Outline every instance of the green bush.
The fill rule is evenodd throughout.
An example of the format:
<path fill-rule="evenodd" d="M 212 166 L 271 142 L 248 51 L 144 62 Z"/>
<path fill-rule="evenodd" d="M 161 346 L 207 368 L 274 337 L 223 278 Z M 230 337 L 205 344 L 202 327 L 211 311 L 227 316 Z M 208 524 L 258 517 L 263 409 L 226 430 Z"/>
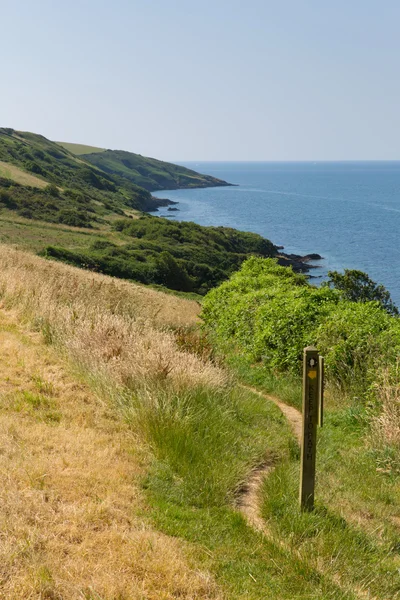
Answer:
<path fill-rule="evenodd" d="M 319 326 L 316 332 L 315 342 L 325 358 L 328 377 L 340 386 L 343 390 L 363 394 L 367 391 L 376 377 L 377 370 L 392 362 L 400 350 L 400 322 L 392 317 L 376 302 L 356 303 L 358 302 L 341 301 L 336 308 Z"/>
<path fill-rule="evenodd" d="M 45 189 L 46 193 L 54 197 L 58 197 L 60 196 L 60 192 L 58 188 L 55 184 L 49 184 Z"/>
<path fill-rule="evenodd" d="M 300 375 L 303 348 L 308 345 L 316 345 L 325 358 L 328 379 L 345 391 L 361 396 L 365 395 L 373 382 L 377 369 L 396 360 L 400 352 L 400 320 L 390 315 L 378 301 L 361 303 L 344 299 L 338 290 L 327 287 L 316 288 L 308 283 L 304 276 L 297 275 L 290 269 L 278 266 L 276 260 L 252 257 L 242 264 L 241 269 L 219 287 L 209 292 L 203 303 L 203 318 L 216 343 L 223 348 L 234 348 L 248 360 L 261 365 L 272 372 L 289 372 Z"/>
<path fill-rule="evenodd" d="M 374 301 L 378 302 L 385 311 L 394 316 L 400 314 L 392 300 L 390 294 L 383 285 L 379 285 L 372 281 L 368 275 L 362 271 L 345 269 L 343 274 L 333 271 L 328 272 L 329 280 L 322 285 L 332 287 L 340 291 L 340 296 L 353 302 L 369 302 Z"/>

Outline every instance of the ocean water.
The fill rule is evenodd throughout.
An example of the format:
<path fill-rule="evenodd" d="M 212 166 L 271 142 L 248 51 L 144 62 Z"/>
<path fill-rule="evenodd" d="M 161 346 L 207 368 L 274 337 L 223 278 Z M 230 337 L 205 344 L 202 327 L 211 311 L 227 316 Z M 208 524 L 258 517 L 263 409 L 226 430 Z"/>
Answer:
<path fill-rule="evenodd" d="M 319 268 L 311 271 L 317 284 L 326 277 L 328 270 L 358 269 L 367 272 L 373 280 L 384 284 L 390 292 L 394 301 L 400 306 L 400 162 L 278 163 L 217 163 L 213 162 L 181 163 L 200 172 L 212 175 L 238 185 L 230 187 L 167 191 L 155 192 L 155 196 L 176 201 L 179 212 L 171 212 L 162 207 L 156 214 L 176 220 L 193 221 L 202 225 L 221 225 L 258 233 L 285 248 L 284 252 L 300 254 L 318 253 L 324 257 Z"/>

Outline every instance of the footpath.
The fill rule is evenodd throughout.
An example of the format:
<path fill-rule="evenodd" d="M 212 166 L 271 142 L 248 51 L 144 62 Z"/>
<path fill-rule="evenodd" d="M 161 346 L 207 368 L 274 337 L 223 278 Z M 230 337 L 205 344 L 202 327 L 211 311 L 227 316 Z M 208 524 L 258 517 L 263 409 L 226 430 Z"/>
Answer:
<path fill-rule="evenodd" d="M 264 481 L 268 475 L 273 471 L 274 464 L 266 463 L 254 470 L 247 482 L 238 500 L 238 506 L 250 525 L 257 530 L 267 534 L 267 529 L 264 521 L 261 516 L 261 489 Z M 297 409 L 286 404 L 274 396 L 262 392 L 250 386 L 242 385 L 240 387 L 258 395 L 276 404 L 288 421 L 297 440 L 300 444 L 302 432 L 302 415 Z"/>

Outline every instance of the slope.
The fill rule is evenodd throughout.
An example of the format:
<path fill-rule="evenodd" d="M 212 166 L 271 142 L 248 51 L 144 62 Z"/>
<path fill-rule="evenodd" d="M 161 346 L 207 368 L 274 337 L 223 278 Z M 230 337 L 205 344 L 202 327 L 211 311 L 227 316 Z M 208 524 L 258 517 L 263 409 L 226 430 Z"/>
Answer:
<path fill-rule="evenodd" d="M 318 506 L 313 514 L 302 514 L 297 507 L 298 448 L 280 410 L 259 393 L 236 386 L 230 374 L 215 362 L 203 334 L 193 330 L 195 304 L 1 247 L 0 258 L 1 402 L 0 411 L 2 491 L 2 526 L 0 595 L 15 600 L 26 597 L 72 600 L 140 599 L 235 600 L 295 599 L 335 600 L 394 599 L 400 596 L 398 572 L 399 480 L 375 468 L 375 459 L 363 441 L 367 432 L 361 411 L 350 398 L 342 407 L 333 395 L 327 395 L 326 418 L 319 449 Z M 261 515 L 267 522 L 261 533 L 248 526 L 237 505 L 245 485 L 251 483 L 253 470 L 268 463 L 275 467 L 259 491 Z M 178 310 L 160 311 L 171 302 Z M 156 301 L 150 308 L 149 296 Z"/>
<path fill-rule="evenodd" d="M 42 336 L 23 327 L 13 312 L 0 310 L 0 350 L 2 358 L 0 369 L 1 493 L 0 596 L 9 600 L 18 600 L 22 598 L 73 599 L 85 598 L 98 599 L 114 598 L 138 600 L 219 598 L 216 587 L 208 573 L 192 567 L 188 546 L 155 530 L 142 515 L 146 504 L 138 481 L 142 475 L 143 451 L 125 423 L 80 380 L 50 346 L 44 344 Z"/>
<path fill-rule="evenodd" d="M 181 166 L 121 150 L 105 150 L 107 151 L 85 154 L 81 155 L 84 159 L 108 173 L 125 177 L 130 181 L 150 191 L 185 188 L 214 187 L 232 185 L 224 181 L 207 175 L 203 175 Z"/>
<path fill-rule="evenodd" d="M 62 190 L 70 192 L 70 197 L 79 192 L 79 201 L 82 211 L 94 213 L 98 212 L 100 206 L 103 212 L 117 212 L 121 214 L 125 207 L 142 210 L 154 210 L 160 205 L 160 201 L 152 197 L 150 193 L 127 179 L 120 176 L 105 173 L 84 160 L 72 154 L 64 148 L 40 135 L 27 132 L 21 132 L 8 128 L 0 128 L 0 160 L 27 173 L 48 184 L 52 184 Z M 32 198 L 30 204 L 33 209 L 36 199 Z M 9 176 L 14 179 L 12 171 Z M 0 188 L 4 186 L 3 181 Z"/>
<path fill-rule="evenodd" d="M 83 144 L 72 143 L 60 142 L 55 142 L 73 154 L 79 156 L 84 154 L 88 154 L 100 152 L 104 152 L 106 150 L 103 148 L 101 148 Z"/>
<path fill-rule="evenodd" d="M 222 181 L 173 165 L 131 154 L 107 151 L 78 157 L 59 145 L 40 135 L 4 128 L 0 130 L 0 241 L 10 243 L 77 266 L 146 284 L 161 285 L 174 290 L 203 294 L 226 279 L 251 254 L 267 257 L 277 256 L 277 248 L 268 240 L 258 235 L 222 227 L 204 227 L 190 223 L 171 223 L 163 219 L 140 215 L 138 211 L 148 211 L 171 201 L 153 198 L 148 190 L 135 184 L 138 172 L 147 181 L 139 181 L 152 189 L 162 186 L 225 185 Z M 95 157 L 104 156 L 113 159 L 109 170 L 118 169 L 122 174 L 108 173 L 85 161 L 85 156 Z M 303 269 L 305 265 L 282 257 L 297 269 Z"/>

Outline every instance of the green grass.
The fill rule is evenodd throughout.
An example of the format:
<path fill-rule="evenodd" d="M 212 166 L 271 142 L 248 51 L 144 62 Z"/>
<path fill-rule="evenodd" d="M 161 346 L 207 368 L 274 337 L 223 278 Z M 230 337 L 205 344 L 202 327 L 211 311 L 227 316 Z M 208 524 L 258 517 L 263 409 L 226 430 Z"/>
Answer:
<path fill-rule="evenodd" d="M 26 250 L 32 251 L 36 253 L 42 250 L 47 244 L 60 244 L 68 249 L 79 250 L 85 248 L 93 241 L 108 239 L 116 239 L 115 235 L 106 231 L 93 229 L 94 230 L 88 230 L 64 226 L 59 224 L 51 224 L 15 216 L 11 211 L 4 211 L 0 212 L 0 243 L 10 244 Z"/>
<path fill-rule="evenodd" d="M 151 452 L 148 473 L 143 483 L 151 509 L 150 517 L 155 526 L 166 533 L 190 541 L 194 559 L 199 567 L 210 570 L 228 598 L 257 600 L 272 597 L 278 600 L 303 598 L 342 599 L 359 598 L 361 594 L 383 600 L 400 598 L 400 549 L 398 532 L 400 511 L 400 478 L 383 474 L 377 470 L 373 453 L 366 442 L 368 427 L 366 409 L 359 405 L 340 402 L 335 398 L 328 398 L 324 429 L 319 430 L 317 465 L 316 510 L 312 513 L 301 513 L 298 506 L 299 451 L 286 421 L 276 406 L 255 394 L 233 388 L 223 391 L 200 389 L 177 393 L 163 387 L 141 393 L 134 399 L 127 395 L 121 406 L 131 426 L 146 443 Z M 236 508 L 237 497 L 251 470 L 265 460 L 276 465 L 262 487 L 262 513 L 269 533 L 265 536 L 251 529 Z M 247 380 L 251 384 L 260 383 L 261 378 L 252 373 Z M 271 378 L 269 384 L 275 393 L 280 384 L 273 386 Z M 299 393 L 295 385 L 292 395 Z"/>
<path fill-rule="evenodd" d="M 288 373 L 276 375 L 260 363 L 254 364 L 247 358 L 236 351 L 230 351 L 227 349 L 224 359 L 225 364 L 235 373 L 239 381 L 247 385 L 253 386 L 266 393 L 276 396 L 283 401 L 299 410 L 302 408 L 302 394 L 301 379 L 293 374 Z"/>
<path fill-rule="evenodd" d="M 341 589 L 337 584 L 314 569 L 307 563 L 281 547 L 279 541 L 271 541 L 251 529 L 240 514 L 226 507 L 216 507 L 199 509 L 177 505 L 153 494 L 148 496 L 153 510 L 153 521 L 156 527 L 168 534 L 191 542 L 195 558 L 199 566 L 211 572 L 229 600 L 263 600 L 273 598 L 277 600 L 354 600 L 358 597 L 350 591 Z"/>
<path fill-rule="evenodd" d="M 208 175 L 203 175 L 179 165 L 177 165 L 125 151 L 119 150 L 106 150 L 103 152 L 89 153 L 81 156 L 87 161 L 106 172 L 115 175 L 121 176 L 142 187 L 150 191 L 166 189 L 172 189 L 198 187 L 211 187 L 225 185 L 230 185 L 226 182 Z"/>
<path fill-rule="evenodd" d="M 35 187 L 40 188 L 45 188 L 48 184 L 47 182 L 7 162 L 0 161 L 0 177 L 9 179 L 18 183 L 22 185 Z"/>
<path fill-rule="evenodd" d="M 56 142 L 56 143 L 70 152 L 75 155 L 79 156 L 84 154 L 97 153 L 101 153 L 105 151 L 105 149 L 88 145 L 73 143 L 60 142 Z"/>
<path fill-rule="evenodd" d="M 126 397 L 123 408 L 128 421 L 147 443 L 153 456 L 144 484 L 152 511 L 150 516 L 155 526 L 168 534 L 191 542 L 194 559 L 198 565 L 211 571 L 229 599 L 263 600 L 272 597 L 282 599 L 350 599 L 356 597 L 349 591 L 345 591 L 304 559 L 298 559 L 294 553 L 281 547 L 281 539 L 269 539 L 251 529 L 235 506 L 237 496 L 252 467 L 266 461 L 277 463 L 287 462 L 293 451 L 293 439 L 283 416 L 274 405 L 253 394 L 237 389 L 216 392 L 204 388 L 176 394 L 163 388 L 141 395 L 136 400 Z"/>
<path fill-rule="evenodd" d="M 57 404 L 49 390 L 44 387 L 39 387 L 38 391 L 22 390 L 10 394 L 6 394 L 3 399 L 3 408 L 15 411 L 21 414 L 21 419 L 25 415 L 35 418 L 37 421 L 49 423 L 56 426 L 61 420 L 61 413 L 58 408 Z"/>
<path fill-rule="evenodd" d="M 155 459 L 147 485 L 149 489 L 168 491 L 169 499 L 179 504 L 188 504 L 199 507 L 219 506 L 233 502 L 238 491 L 253 467 L 265 460 L 276 460 L 286 452 L 290 435 L 280 411 L 252 394 L 236 389 L 219 392 L 202 388 L 176 393 L 163 386 L 139 395 L 138 403 L 132 403 L 129 398 L 125 407 L 125 414 L 153 450 Z M 271 449 L 271 441 L 280 431 L 280 442 Z"/>
<path fill-rule="evenodd" d="M 338 579 L 348 588 L 370 593 L 376 598 L 393 599 L 400 597 L 400 552 L 398 528 L 393 524 L 399 513 L 398 508 L 400 497 L 400 480 L 383 476 L 377 472 L 375 463 L 365 444 L 365 416 L 362 409 L 353 406 L 327 414 L 324 427 L 319 433 L 317 464 L 316 509 L 311 513 L 301 513 L 298 506 L 299 460 L 294 458 L 280 464 L 266 481 L 263 490 L 263 515 L 273 532 L 274 538 L 283 540 L 286 548 L 297 555 L 299 559 L 307 561 L 311 568 L 317 568 L 329 577 Z"/>

